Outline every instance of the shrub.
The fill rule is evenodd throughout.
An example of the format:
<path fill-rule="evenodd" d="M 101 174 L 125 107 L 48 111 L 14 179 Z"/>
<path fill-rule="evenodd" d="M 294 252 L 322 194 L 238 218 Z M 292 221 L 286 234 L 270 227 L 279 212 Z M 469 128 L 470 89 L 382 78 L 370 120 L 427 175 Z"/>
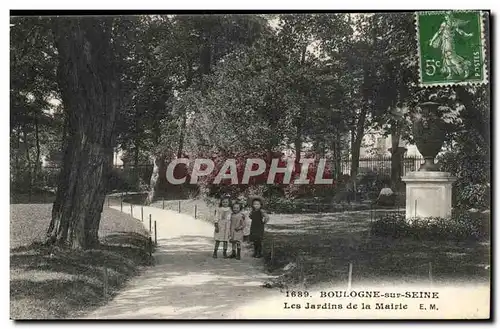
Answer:
<path fill-rule="evenodd" d="M 382 217 L 382 218 L 371 223 L 371 234 L 373 235 L 385 237 L 391 237 L 395 238 L 399 237 L 402 233 L 407 231 L 409 227 L 408 223 L 405 219 L 404 215 L 398 214 L 392 214 Z"/>
<path fill-rule="evenodd" d="M 333 197 L 338 189 L 336 184 L 329 185 L 327 184 L 323 185 L 317 184 L 319 185 L 295 184 L 291 183 L 283 187 L 283 196 L 287 198 L 297 199 L 304 198 L 327 198 L 329 199 Z"/>
<path fill-rule="evenodd" d="M 441 170 L 449 172 L 459 179 L 454 184 L 453 203 L 454 207 L 465 209 L 475 208 L 476 209 L 489 209 L 490 205 L 490 162 L 488 156 L 475 150 L 469 151 L 459 149 L 451 151 L 445 153 L 439 157 L 439 162 Z"/>
<path fill-rule="evenodd" d="M 389 184 L 391 179 L 389 175 L 382 171 L 369 170 L 358 174 L 356 178 L 358 185 L 366 186 L 368 191 L 378 191 L 382 188 L 384 184 Z"/>
<path fill-rule="evenodd" d="M 439 218 L 437 217 L 405 219 L 405 215 L 400 213 L 387 215 L 371 224 L 371 235 L 397 238 L 406 237 L 421 240 L 455 240 L 459 241 L 472 240 L 477 241 L 488 240 L 490 236 L 490 214 L 486 213 L 465 211 L 454 211 L 451 218 Z"/>
<path fill-rule="evenodd" d="M 146 192 L 149 191 L 150 187 L 148 183 L 141 177 L 139 178 L 138 191 L 142 192 Z"/>
<path fill-rule="evenodd" d="M 293 199 L 288 198 L 276 197 L 272 197 L 267 200 L 266 205 L 266 210 L 267 208 L 270 212 L 283 213 L 296 213 L 301 212 L 300 207 L 300 203 Z"/>

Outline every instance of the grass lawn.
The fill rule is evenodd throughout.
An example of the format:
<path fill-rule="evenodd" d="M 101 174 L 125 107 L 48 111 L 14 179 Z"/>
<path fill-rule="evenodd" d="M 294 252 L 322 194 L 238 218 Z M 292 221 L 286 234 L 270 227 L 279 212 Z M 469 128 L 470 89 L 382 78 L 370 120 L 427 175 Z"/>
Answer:
<path fill-rule="evenodd" d="M 55 195 L 52 191 L 44 190 L 38 190 L 31 193 L 13 193 L 11 190 L 10 199 L 10 204 L 44 204 L 53 203 L 55 200 Z"/>
<path fill-rule="evenodd" d="M 140 222 L 118 211 L 105 208 L 102 217 L 99 233 L 101 245 L 98 249 L 83 251 L 71 251 L 46 247 L 41 244 L 50 220 L 52 205 L 44 204 L 11 204 L 10 233 L 11 244 L 10 257 L 10 319 L 56 319 L 77 317 L 104 304 L 113 297 L 129 278 L 139 273 L 142 267 L 150 264 L 151 260 L 146 249 L 147 233 Z"/>
<path fill-rule="evenodd" d="M 330 282 L 338 283 L 347 282 L 349 262 L 353 264 L 352 277 L 353 283 L 362 281 L 369 282 L 399 282 L 416 283 L 422 281 L 429 281 L 429 263 L 431 263 L 431 271 L 433 282 L 464 281 L 476 280 L 481 281 L 489 281 L 490 247 L 489 243 L 466 243 L 447 241 L 438 242 L 383 238 L 369 235 L 370 213 L 366 211 L 299 215 L 273 215 L 266 229 L 265 248 L 265 259 L 268 270 L 272 273 L 279 273 L 284 266 L 291 262 L 300 264 L 285 279 L 288 284 L 298 283 L 305 279 L 307 284 Z M 274 243 L 274 256 L 271 258 L 271 248 Z"/>

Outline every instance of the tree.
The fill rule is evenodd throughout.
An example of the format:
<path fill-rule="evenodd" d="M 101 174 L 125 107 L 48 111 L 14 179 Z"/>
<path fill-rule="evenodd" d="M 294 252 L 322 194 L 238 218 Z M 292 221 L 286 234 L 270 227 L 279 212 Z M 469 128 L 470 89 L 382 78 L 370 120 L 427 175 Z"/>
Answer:
<path fill-rule="evenodd" d="M 373 87 L 376 67 L 371 65 L 375 40 L 373 25 L 373 16 L 365 14 L 353 15 L 347 13 L 337 24 L 326 28 L 323 37 L 327 41 L 327 32 L 342 31 L 336 42 L 324 41 L 326 54 L 330 58 L 331 70 L 337 72 L 338 86 L 336 93 L 340 101 L 336 101 L 335 108 L 340 109 L 341 115 L 336 115 L 343 122 L 333 130 L 343 134 L 348 127 L 350 134 L 350 150 L 351 164 L 350 173 L 351 179 L 355 182 L 358 170 L 361 145 L 373 106 L 370 91 Z M 340 143 L 333 142 L 336 152 L 334 156 L 338 165 L 340 162 Z"/>
<path fill-rule="evenodd" d="M 23 190 L 41 187 L 41 170 L 42 156 L 57 148 L 52 146 L 50 142 L 61 138 L 61 120 L 56 106 L 49 101 L 57 96 L 58 92 L 55 80 L 55 69 L 57 62 L 49 27 L 48 21 L 38 17 L 12 17 L 11 22 L 11 59 L 10 63 L 11 77 L 10 91 L 11 109 L 11 168 L 13 187 Z"/>
<path fill-rule="evenodd" d="M 409 122 L 407 118 L 409 114 L 408 107 L 412 106 L 414 95 L 418 90 L 417 60 L 408 54 L 417 54 L 416 44 L 414 37 L 414 13 L 396 13 L 394 14 L 374 14 L 374 22 L 377 36 L 374 63 L 380 68 L 377 81 L 372 91 L 375 105 L 374 118 L 374 125 L 380 127 L 391 135 L 391 182 L 395 189 L 400 182 L 403 154 L 399 145 L 400 139 L 407 137 L 409 133 Z"/>
<path fill-rule="evenodd" d="M 152 202 L 157 196 L 159 191 L 164 190 L 166 186 L 165 172 L 166 168 L 166 160 L 181 157 L 186 153 L 186 136 L 189 132 L 188 121 L 190 117 L 201 116 L 203 109 L 197 108 L 194 103 L 190 103 L 198 93 L 204 93 L 210 88 L 209 84 L 210 76 L 216 66 L 228 55 L 240 48 L 250 45 L 257 39 L 264 29 L 265 22 L 260 16 L 240 15 L 203 15 L 199 16 L 175 16 L 158 21 L 161 25 L 169 27 L 169 32 L 156 40 L 161 40 L 154 50 L 154 66 L 158 67 L 157 76 L 162 75 L 168 78 L 166 84 L 164 79 L 157 79 L 157 83 L 170 86 L 170 93 L 162 93 L 173 96 L 168 100 L 169 105 L 163 104 L 167 111 L 163 111 L 164 115 L 156 119 L 153 124 L 162 123 L 164 129 L 157 127 L 153 128 L 155 139 L 152 156 L 154 166 L 150 186 L 148 202 Z M 146 90 L 148 96 L 151 90 Z"/>
<path fill-rule="evenodd" d="M 342 44 L 349 32 L 348 21 L 341 15 L 328 15 L 327 19 L 320 15 L 283 15 L 277 18 L 279 22 L 277 30 L 271 33 L 263 34 L 252 46 L 236 50 L 224 57 L 224 62 L 219 64 L 211 75 L 206 78 L 210 88 L 196 96 L 197 101 L 190 101 L 193 107 L 204 110 L 195 112 L 190 128 L 190 142 L 192 149 L 207 150 L 232 154 L 238 151 L 259 152 L 264 150 L 270 155 L 292 147 L 295 151 L 295 161 L 299 162 L 304 143 L 313 142 L 322 146 L 323 155 L 329 149 L 335 149 L 339 170 L 340 164 L 341 142 L 339 137 L 345 129 L 344 122 L 349 115 L 344 116 L 343 105 L 347 103 L 342 97 L 345 90 L 340 66 L 337 62 L 339 49 L 343 50 Z M 329 47 L 329 54 L 336 55 L 335 59 L 328 59 L 321 47 Z"/>
<path fill-rule="evenodd" d="M 402 137 L 407 137 L 409 133 L 408 118 L 409 113 L 408 108 L 413 100 L 412 94 L 418 91 L 417 78 L 417 61 L 409 53 L 416 53 L 416 43 L 414 39 L 414 17 L 412 13 L 375 13 L 358 15 L 353 23 L 356 27 L 356 35 L 346 56 L 352 72 L 361 72 L 361 78 L 356 78 L 354 85 L 360 86 L 360 91 L 354 104 L 359 104 L 359 109 L 353 117 L 351 134 L 352 148 L 351 176 L 356 175 L 359 158 L 359 151 L 366 127 L 371 127 L 381 129 L 383 133 L 391 135 L 392 142 L 391 149 L 391 180 L 394 186 L 400 181 L 401 171 L 402 150 L 399 146 L 399 142 Z"/>
<path fill-rule="evenodd" d="M 113 47 L 113 18 L 91 17 L 73 18 L 53 18 L 53 29 L 59 62 L 57 77 L 62 99 L 67 116 L 66 129 L 65 153 L 56 196 L 52 212 L 52 219 L 48 229 L 49 241 L 76 249 L 94 247 L 98 242 L 98 230 L 105 197 L 105 181 L 111 165 L 114 140 L 114 125 L 119 104 L 118 93 L 118 75 Z"/>

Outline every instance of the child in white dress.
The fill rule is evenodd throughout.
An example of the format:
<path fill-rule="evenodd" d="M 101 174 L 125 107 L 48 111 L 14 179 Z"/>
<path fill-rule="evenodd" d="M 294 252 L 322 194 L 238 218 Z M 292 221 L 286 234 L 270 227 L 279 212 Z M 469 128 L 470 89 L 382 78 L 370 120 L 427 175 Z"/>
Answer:
<path fill-rule="evenodd" d="M 223 242 L 223 257 L 227 259 L 227 253 L 228 243 L 230 235 L 230 219 L 231 215 L 230 202 L 230 196 L 223 196 L 220 201 L 219 207 L 215 212 L 214 235 L 215 245 L 213 253 L 213 258 L 217 258 L 218 249 L 219 249 L 220 242 Z"/>
<path fill-rule="evenodd" d="M 232 244 L 232 253 L 230 258 L 236 258 L 237 260 L 241 259 L 241 244 L 243 240 L 243 236 L 246 222 L 244 213 L 241 210 L 241 203 L 234 203 L 232 206 L 232 213 L 230 219 L 230 236 L 229 238 Z"/>

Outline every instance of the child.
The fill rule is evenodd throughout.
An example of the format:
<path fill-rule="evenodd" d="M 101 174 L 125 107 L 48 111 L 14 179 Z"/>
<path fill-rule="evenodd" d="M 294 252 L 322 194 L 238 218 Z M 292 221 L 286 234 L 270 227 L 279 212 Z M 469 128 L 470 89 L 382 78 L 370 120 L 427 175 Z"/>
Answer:
<path fill-rule="evenodd" d="M 232 212 L 230 222 L 230 240 L 232 244 L 232 253 L 230 258 L 235 258 L 239 261 L 241 258 L 241 243 L 243 239 L 243 234 L 245 226 L 245 215 L 241 211 L 241 204 L 237 202 L 232 205 Z"/>
<path fill-rule="evenodd" d="M 219 204 L 219 208 L 215 212 L 215 231 L 214 233 L 215 245 L 213 254 L 213 258 L 217 258 L 218 249 L 221 241 L 223 242 L 223 257 L 227 259 L 227 253 L 228 243 L 230 232 L 230 217 L 231 213 L 230 204 L 230 197 L 226 195 L 222 197 Z"/>
<path fill-rule="evenodd" d="M 254 252 L 253 257 L 258 258 L 262 258 L 262 243 L 264 232 L 264 225 L 269 221 L 269 217 L 265 211 L 261 209 L 263 205 L 262 199 L 258 198 L 254 198 L 251 203 L 252 210 L 249 216 L 251 220 L 250 235 L 250 240 L 253 241 L 254 247 Z"/>
<path fill-rule="evenodd" d="M 241 209 L 245 216 L 245 227 L 243 231 L 243 242 L 248 243 L 249 243 L 250 229 L 250 220 L 248 216 L 248 212 L 247 201 L 246 197 L 242 196 L 238 197 L 237 202 L 241 204 Z"/>

